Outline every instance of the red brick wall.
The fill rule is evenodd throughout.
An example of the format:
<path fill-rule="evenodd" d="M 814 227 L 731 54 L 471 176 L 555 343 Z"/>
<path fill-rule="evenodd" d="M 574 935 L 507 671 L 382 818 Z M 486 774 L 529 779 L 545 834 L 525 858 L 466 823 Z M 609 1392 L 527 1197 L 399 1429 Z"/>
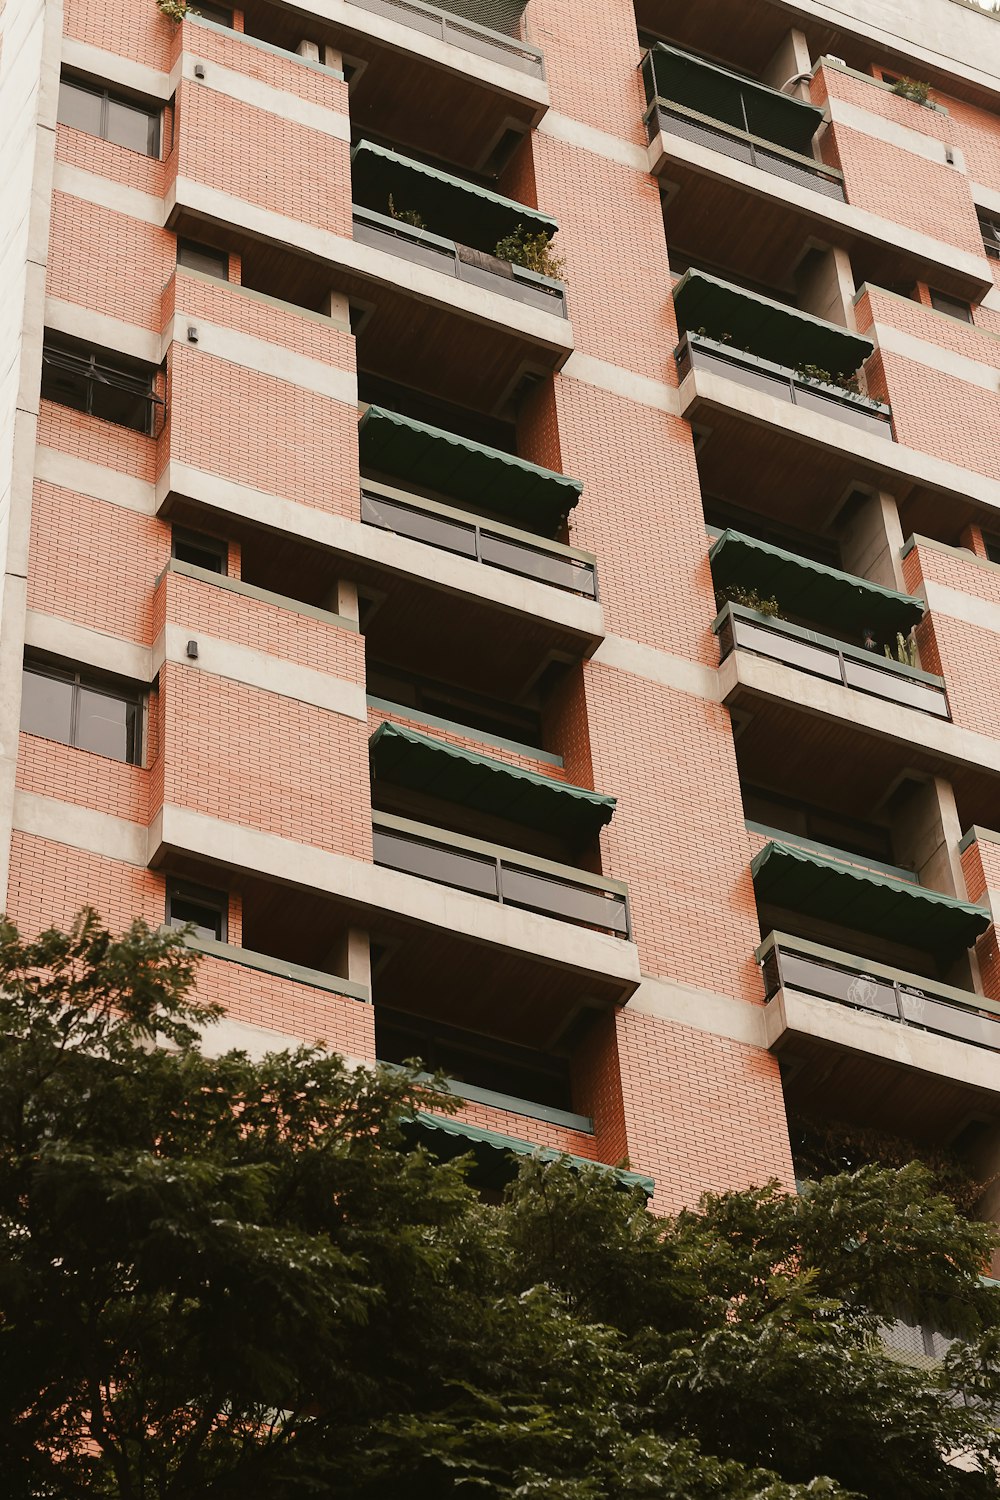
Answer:
<path fill-rule="evenodd" d="M 299 1038 L 306 1044 L 322 1042 L 331 1050 L 354 1060 L 375 1062 L 374 1009 L 370 1004 L 269 974 L 239 963 L 203 956 L 199 963 L 196 990 L 199 1000 L 223 1005 L 229 1019 L 272 1030 L 281 1035 Z"/>

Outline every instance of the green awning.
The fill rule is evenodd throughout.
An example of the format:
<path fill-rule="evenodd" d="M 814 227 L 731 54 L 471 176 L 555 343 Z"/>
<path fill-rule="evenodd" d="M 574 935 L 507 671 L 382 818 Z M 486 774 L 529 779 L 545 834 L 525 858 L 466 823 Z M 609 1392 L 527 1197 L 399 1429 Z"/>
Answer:
<path fill-rule="evenodd" d="M 613 817 L 617 799 L 510 765 L 393 723 L 384 722 L 370 739 L 370 760 L 373 777 L 408 789 L 440 797 L 450 802 L 578 842 L 589 840 Z"/>
<path fill-rule="evenodd" d="M 355 204 L 388 216 L 390 194 L 397 211 L 418 211 L 428 232 L 492 254 L 500 240 L 522 225 L 529 233 L 555 235 L 559 223 L 548 215 L 472 183 L 363 139 L 352 149 L 352 193 Z"/>
<path fill-rule="evenodd" d="M 764 597 L 776 597 L 783 614 L 795 615 L 819 625 L 858 635 L 869 627 L 880 641 L 890 640 L 897 631 L 906 634 L 923 617 L 924 602 L 731 529 L 724 531 L 709 551 L 715 588 L 737 585 L 755 589 Z"/>
<path fill-rule="evenodd" d="M 531 1143 L 468 1124 L 463 1121 L 418 1111 L 412 1124 L 420 1131 L 432 1134 L 435 1139 L 427 1145 L 443 1160 L 471 1152 L 489 1185 L 501 1185 L 515 1175 L 516 1165 L 510 1161 L 509 1154 L 535 1156 L 546 1163 L 566 1159 L 574 1169 L 595 1168 L 602 1171 L 612 1172 L 623 1189 L 641 1188 L 648 1198 L 653 1196 L 655 1186 L 654 1180 L 648 1176 L 549 1148 L 538 1147 Z"/>
<path fill-rule="evenodd" d="M 688 270 L 674 288 L 674 303 L 680 331 L 704 331 L 709 337 L 731 343 L 735 351 L 747 351 L 791 369 L 810 364 L 834 375 L 852 375 L 872 352 L 874 343 L 866 337 L 695 269 Z"/>
<path fill-rule="evenodd" d="M 362 469 L 418 489 L 425 489 L 475 511 L 498 514 L 537 534 L 552 537 L 580 498 L 582 483 L 504 452 L 376 406 L 369 406 L 360 419 L 359 438 Z"/>
<path fill-rule="evenodd" d="M 773 840 L 756 855 L 751 866 L 757 899 L 794 912 L 850 927 L 900 944 L 943 955 L 968 947 L 992 924 L 989 910 L 901 880 L 817 855 Z"/>
<path fill-rule="evenodd" d="M 658 43 L 650 50 L 644 70 L 648 103 L 655 97 L 681 105 L 698 113 L 804 156 L 812 156 L 811 142 L 824 117 L 821 108 L 663 43 Z"/>

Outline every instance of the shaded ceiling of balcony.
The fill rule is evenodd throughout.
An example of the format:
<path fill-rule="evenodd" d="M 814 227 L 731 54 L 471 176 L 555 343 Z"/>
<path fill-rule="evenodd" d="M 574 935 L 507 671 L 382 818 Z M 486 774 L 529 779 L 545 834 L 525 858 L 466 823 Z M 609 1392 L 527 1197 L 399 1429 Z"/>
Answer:
<path fill-rule="evenodd" d="M 471 1152 L 477 1165 L 474 1180 L 490 1186 L 502 1186 L 516 1175 L 516 1162 L 511 1161 L 510 1156 L 534 1156 L 545 1163 L 565 1159 L 573 1169 L 578 1171 L 589 1168 L 611 1173 L 620 1187 L 626 1190 L 638 1187 L 650 1198 L 654 1193 L 654 1180 L 648 1176 L 543 1147 L 466 1123 L 459 1119 L 448 1118 L 419 1111 L 407 1129 L 440 1158 L 445 1160 Z"/>
<path fill-rule="evenodd" d="M 361 466 L 416 488 L 426 489 L 474 509 L 501 514 L 541 534 L 552 537 L 582 493 L 582 483 L 509 454 L 373 405 L 361 416 L 359 433 Z"/>
<path fill-rule="evenodd" d="M 731 344 L 734 351 L 746 350 L 790 369 L 811 365 L 834 374 L 852 374 L 872 352 L 873 341 L 836 325 L 722 280 L 700 270 L 689 269 L 674 288 L 674 302 L 680 331 L 703 332 L 710 337 Z"/>
<path fill-rule="evenodd" d="M 579 842 L 591 839 L 613 817 L 616 799 L 534 773 L 386 721 L 376 730 L 370 741 L 370 764 L 375 778 L 482 812 Z"/>
<path fill-rule="evenodd" d="M 658 42 L 647 55 L 644 71 L 648 101 L 655 97 L 677 104 L 803 155 L 810 156 L 812 138 L 824 118 L 822 109 L 689 53 Z"/>
<path fill-rule="evenodd" d="M 757 898 L 774 906 L 855 929 L 886 940 L 938 954 L 951 954 L 968 947 L 991 925 L 990 913 L 985 909 L 898 879 L 824 857 L 772 840 L 754 857 L 751 867 Z"/>
<path fill-rule="evenodd" d="M 482 187 L 364 139 L 352 149 L 352 192 L 355 203 L 388 216 L 390 196 L 397 212 L 418 211 L 428 232 L 491 253 L 500 240 L 522 226 L 532 234 L 554 235 L 559 226 L 553 218 Z"/>
<path fill-rule="evenodd" d="M 900 631 L 906 634 L 922 617 L 925 605 L 919 600 L 731 529 L 719 536 L 710 550 L 713 578 L 716 588 L 735 585 L 755 588 L 762 596 L 776 598 L 783 613 L 799 616 L 815 623 L 859 634 L 868 627 L 881 639 Z"/>

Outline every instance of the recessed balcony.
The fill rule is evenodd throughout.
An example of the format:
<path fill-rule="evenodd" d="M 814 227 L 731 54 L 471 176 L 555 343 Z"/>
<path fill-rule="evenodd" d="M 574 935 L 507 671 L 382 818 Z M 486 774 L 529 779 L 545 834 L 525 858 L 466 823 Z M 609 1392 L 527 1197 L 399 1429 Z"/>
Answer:
<path fill-rule="evenodd" d="M 647 102 L 644 118 L 650 144 L 662 133 L 686 139 L 837 200 L 845 201 L 843 174 L 813 157 L 812 141 L 823 120 L 823 109 L 660 41 L 645 54 L 641 65 Z"/>
<path fill-rule="evenodd" d="M 561 281 L 511 261 L 503 252 L 518 233 L 550 238 L 558 231 L 558 223 L 548 215 L 504 197 L 479 184 L 467 181 L 363 139 L 352 150 L 354 240 L 460 281 L 512 299 L 536 310 L 567 318 L 565 287 Z"/>
<path fill-rule="evenodd" d="M 795 405 L 850 424 L 876 436 L 893 438 L 890 408 L 860 392 L 857 372 L 873 350 L 872 341 L 851 331 L 692 268 L 674 287 L 674 305 L 682 338 L 674 353 L 681 382 L 693 370 L 702 369 Z"/>
<path fill-rule="evenodd" d="M 543 55 L 539 49 L 520 39 L 516 33 L 517 21 L 524 8 L 523 4 L 513 4 L 508 8 L 512 34 L 492 29 L 466 18 L 457 12 L 427 4 L 420 0 L 351 0 L 351 4 L 370 12 L 397 21 L 413 30 L 538 78 L 544 77 Z"/>

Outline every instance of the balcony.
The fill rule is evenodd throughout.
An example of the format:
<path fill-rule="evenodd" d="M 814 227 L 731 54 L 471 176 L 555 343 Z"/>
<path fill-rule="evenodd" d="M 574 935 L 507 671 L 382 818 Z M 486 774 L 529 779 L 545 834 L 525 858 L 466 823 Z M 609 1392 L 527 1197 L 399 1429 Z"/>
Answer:
<path fill-rule="evenodd" d="M 755 954 L 764 978 L 766 1000 L 771 1001 L 780 993 L 791 991 L 885 1019 L 892 1023 L 996 1052 L 1000 1051 L 1000 1005 L 983 996 L 782 933 L 772 932 Z M 983 912 L 983 928 L 989 925 L 989 915 Z"/>
<path fill-rule="evenodd" d="M 373 812 L 374 863 L 484 897 L 488 900 L 534 912 L 631 941 L 631 929 L 625 884 L 494 844 L 456 834 L 392 814 Z"/>
<path fill-rule="evenodd" d="M 525 532 L 496 523 L 485 525 L 463 511 L 368 480 L 362 483 L 361 516 L 365 523 L 473 561 L 592 600 L 598 599 L 595 555 L 559 543 L 543 541 Z"/>
<path fill-rule="evenodd" d="M 536 310 L 567 318 L 566 295 L 562 282 L 499 257 L 495 252 L 505 238 L 522 228 L 533 235 L 553 236 L 559 227 L 554 219 L 482 187 L 363 139 L 352 151 L 354 240 L 466 283 L 510 298 Z"/>
<path fill-rule="evenodd" d="M 544 65 L 541 51 L 513 35 L 508 35 L 418 0 L 350 0 L 350 4 L 400 23 L 426 35 L 538 78 L 544 78 Z"/>
<path fill-rule="evenodd" d="M 582 494 L 582 483 L 499 450 L 376 406 L 368 406 L 359 422 L 360 461 L 363 473 L 412 486 L 418 505 L 424 496 L 452 500 L 490 516 L 498 517 L 549 538 L 559 530 Z"/>
<path fill-rule="evenodd" d="M 785 621 L 766 616 L 736 604 L 727 604 L 713 623 L 713 630 L 719 639 L 721 662 L 735 650 L 747 651 L 863 693 L 943 719 L 950 717 L 943 679 Z"/>
<path fill-rule="evenodd" d="M 660 133 L 680 137 L 837 200 L 845 201 L 842 173 L 814 159 L 811 142 L 823 119 L 822 109 L 663 43 L 658 43 L 646 53 L 641 65 L 647 102 L 644 118 L 651 144 Z"/>
<path fill-rule="evenodd" d="M 890 408 L 855 389 L 860 367 L 873 350 L 872 341 L 849 330 L 693 268 L 674 285 L 674 303 L 679 329 L 684 335 L 674 355 L 682 382 L 692 369 L 703 368 L 792 404 L 844 421 L 880 437 L 892 438 Z"/>
<path fill-rule="evenodd" d="M 575 1155 L 472 1125 L 463 1120 L 435 1115 L 421 1111 L 416 1114 L 412 1126 L 408 1127 L 427 1149 L 443 1160 L 472 1153 L 475 1160 L 472 1180 L 478 1187 L 501 1188 L 516 1175 L 516 1157 L 527 1155 L 545 1162 L 566 1160 L 576 1171 L 594 1169 L 611 1174 L 620 1188 L 627 1190 L 638 1188 L 649 1198 L 653 1196 L 655 1184 L 651 1177 L 585 1157 Z"/>

